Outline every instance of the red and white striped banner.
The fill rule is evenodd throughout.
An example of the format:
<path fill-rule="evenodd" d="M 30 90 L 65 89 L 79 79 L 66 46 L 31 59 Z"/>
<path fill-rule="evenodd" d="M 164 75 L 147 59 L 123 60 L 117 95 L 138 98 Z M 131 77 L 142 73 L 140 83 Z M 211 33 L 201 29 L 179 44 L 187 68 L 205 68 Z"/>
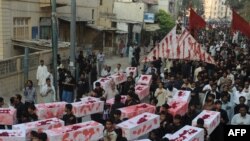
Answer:
<path fill-rule="evenodd" d="M 189 31 L 184 28 L 183 29 L 181 34 L 177 35 L 176 32 L 176 27 L 174 27 L 157 45 L 142 61 L 143 62 L 149 62 L 153 61 L 153 59 L 154 55 L 157 59 L 161 57 L 161 58 L 176 59 L 189 60 L 202 61 L 211 64 L 215 64 L 215 62 L 211 55 L 206 52 L 206 51 L 202 49 L 201 44 L 198 43 L 192 36 L 189 32 Z"/>

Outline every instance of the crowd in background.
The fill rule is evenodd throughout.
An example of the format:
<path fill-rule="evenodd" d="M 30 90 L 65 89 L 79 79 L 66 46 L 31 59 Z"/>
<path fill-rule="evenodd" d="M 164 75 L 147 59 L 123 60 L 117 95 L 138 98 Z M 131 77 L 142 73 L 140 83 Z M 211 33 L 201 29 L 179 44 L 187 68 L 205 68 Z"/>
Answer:
<path fill-rule="evenodd" d="M 219 126 L 209 135 L 205 132 L 205 140 L 216 141 L 223 140 L 223 126 L 227 124 L 238 125 L 250 125 L 250 117 L 249 113 L 250 99 L 250 89 L 249 85 L 250 79 L 250 61 L 248 41 L 245 39 L 233 43 L 228 39 L 229 35 L 219 28 L 208 32 L 204 31 L 199 34 L 198 39 L 204 44 L 204 48 L 213 56 L 217 64 L 215 65 L 200 62 L 185 60 L 171 60 L 158 58 L 154 58 L 153 62 L 142 64 L 140 68 L 140 56 L 141 48 L 131 44 L 128 48 L 128 56 L 130 65 L 139 69 L 136 79 L 132 75 L 127 77 L 127 81 L 117 86 L 113 84 L 110 91 L 105 91 L 98 82 L 93 87 L 93 83 L 100 77 L 105 77 L 115 73 L 124 73 L 121 64 L 117 64 L 116 69 L 106 65 L 104 52 L 100 52 L 96 55 L 93 53 L 85 57 L 82 51 L 80 51 L 77 61 L 79 68 L 78 78 L 75 78 L 70 71 L 58 63 L 58 90 L 59 96 L 56 100 L 56 93 L 52 82 L 53 78 L 42 60 L 37 72 L 37 78 L 39 87 L 37 90 L 32 81 L 28 80 L 22 94 L 17 94 L 10 99 L 10 106 L 17 108 L 17 123 L 24 123 L 38 120 L 34 104 L 37 103 L 37 94 L 41 96 L 42 102 L 47 103 L 57 101 L 64 101 L 70 103 L 78 101 L 85 96 L 91 96 L 99 98 L 104 101 L 112 98 L 116 99 L 113 105 L 105 104 L 103 113 L 92 114 L 91 119 L 96 121 L 105 125 L 104 136 L 104 141 L 125 141 L 127 137 L 122 137 L 122 129 L 118 129 L 114 126 L 128 119 L 120 119 L 121 115 L 119 108 L 125 107 L 141 103 L 134 89 L 136 82 L 141 74 L 145 74 L 152 75 L 152 83 L 150 87 L 150 96 L 145 101 L 156 106 L 156 114 L 160 115 L 160 128 L 154 130 L 149 133 L 148 138 L 153 141 L 168 140 L 161 138 L 168 133 L 174 133 L 186 125 L 191 125 L 192 120 L 203 110 L 210 110 L 220 112 L 221 117 Z M 169 105 L 167 104 L 173 97 L 177 90 L 184 90 L 191 91 L 191 99 L 187 113 L 183 116 L 177 115 L 173 117 L 168 111 Z M 73 113 L 71 104 L 66 104 L 65 109 L 66 114 L 62 117 L 66 125 L 82 122 L 81 118 L 76 118 Z M 44 141 L 46 135 L 33 132 L 31 132 L 32 140 L 39 140 Z M 197 127 L 204 128 L 204 119 L 198 119 L 197 123 Z M 8 107 L 2 98 L 0 98 L 0 107 Z M 121 103 L 121 95 L 126 95 L 127 99 L 125 103 Z M 10 126 L 6 127 L 2 124 L 0 128 L 11 128 Z M 120 55 L 122 57 L 127 55 Z"/>

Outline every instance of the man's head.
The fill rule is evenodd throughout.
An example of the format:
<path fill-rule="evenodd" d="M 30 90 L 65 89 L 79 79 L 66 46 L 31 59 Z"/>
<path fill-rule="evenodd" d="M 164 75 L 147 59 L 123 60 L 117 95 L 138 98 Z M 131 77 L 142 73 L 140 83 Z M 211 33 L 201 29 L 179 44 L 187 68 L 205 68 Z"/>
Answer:
<path fill-rule="evenodd" d="M 120 119 L 121 115 L 121 111 L 119 110 L 115 110 L 114 113 L 114 118 L 116 119 Z"/>
<path fill-rule="evenodd" d="M 72 108 L 73 108 L 72 104 L 66 104 L 65 107 L 65 112 L 67 113 L 71 113 L 72 112 Z"/>
<path fill-rule="evenodd" d="M 166 114 L 163 110 L 160 114 L 160 120 L 161 122 L 165 120 L 166 120 Z"/>
<path fill-rule="evenodd" d="M 207 96 L 207 100 L 205 101 L 209 102 L 212 102 L 214 99 L 213 94 L 212 96 L 211 94 Z"/>
<path fill-rule="evenodd" d="M 111 71 L 111 67 L 109 65 L 107 68 L 108 73 L 109 72 Z"/>
<path fill-rule="evenodd" d="M 133 100 L 133 94 L 132 93 L 128 93 L 127 98 L 128 102 L 129 101 Z"/>
<path fill-rule="evenodd" d="M 221 109 L 222 103 L 221 101 L 217 100 L 215 103 L 215 108 L 219 110 Z"/>
<path fill-rule="evenodd" d="M 227 76 L 227 72 L 224 72 L 223 75 L 224 78 L 228 77 Z"/>
<path fill-rule="evenodd" d="M 22 100 L 22 96 L 20 94 L 16 94 L 15 97 L 15 103 L 20 103 Z"/>
<path fill-rule="evenodd" d="M 245 117 L 247 113 L 247 109 L 246 105 L 240 105 L 239 110 L 240 115 L 243 117 Z"/>
<path fill-rule="evenodd" d="M 247 90 L 249 87 L 249 82 L 247 80 L 244 84 L 244 86 Z"/>
<path fill-rule="evenodd" d="M 13 107 L 15 104 L 15 97 L 11 97 L 10 99 L 10 103 Z"/>
<path fill-rule="evenodd" d="M 197 120 L 197 127 L 203 127 L 204 125 L 204 119 L 200 118 Z"/>
<path fill-rule="evenodd" d="M 40 65 L 43 66 L 44 64 L 44 60 L 40 60 Z"/>
<path fill-rule="evenodd" d="M 242 92 L 244 88 L 243 85 L 239 85 L 238 87 L 238 91 L 241 92 Z"/>
<path fill-rule="evenodd" d="M 156 106 L 158 102 L 159 101 L 155 98 L 152 98 L 150 102 L 150 104 Z"/>
<path fill-rule="evenodd" d="M 190 112 L 194 112 L 196 108 L 195 105 L 196 104 L 189 104 L 189 110 Z"/>
<path fill-rule="evenodd" d="M 117 95 L 115 95 L 114 101 L 116 102 L 120 102 L 121 101 L 121 97 L 118 93 Z"/>
<path fill-rule="evenodd" d="M 228 95 L 224 93 L 224 94 L 221 95 L 221 100 L 225 103 L 229 102 L 228 101 Z"/>
<path fill-rule="evenodd" d="M 33 114 L 36 109 L 36 108 L 34 104 L 30 104 L 28 107 L 28 110 L 29 114 Z"/>
<path fill-rule="evenodd" d="M 239 99 L 239 103 L 243 105 L 246 101 L 246 98 L 244 96 L 240 96 Z"/>
<path fill-rule="evenodd" d="M 164 85 L 163 81 L 162 83 L 161 81 L 158 85 L 159 88 L 162 89 Z"/>
<path fill-rule="evenodd" d="M 161 108 L 162 111 L 167 112 L 170 107 L 170 106 L 166 103 L 162 105 Z"/>
<path fill-rule="evenodd" d="M 39 136 L 39 140 L 42 141 L 47 141 L 48 138 L 46 133 L 40 133 Z"/>
<path fill-rule="evenodd" d="M 33 84 L 32 80 L 27 80 L 27 85 L 28 87 L 32 87 L 33 85 Z"/>
<path fill-rule="evenodd" d="M 212 85 L 214 84 L 212 80 L 210 80 L 209 83 L 210 86 L 214 86 Z"/>
<path fill-rule="evenodd" d="M 50 78 L 46 78 L 46 83 L 49 87 L 51 85 L 51 81 Z"/>
<path fill-rule="evenodd" d="M 95 85 L 96 88 L 100 88 L 101 87 L 101 83 L 100 82 L 96 82 Z"/>
<path fill-rule="evenodd" d="M 196 83 L 195 82 L 191 82 L 191 88 L 195 88 L 196 87 Z"/>
<path fill-rule="evenodd" d="M 212 84 L 211 86 L 213 91 L 216 91 L 217 87 L 217 85 L 216 84 Z"/>
<path fill-rule="evenodd" d="M 107 130 L 112 130 L 113 128 L 113 121 L 109 119 L 107 120 L 106 121 L 106 125 L 105 126 Z"/>
<path fill-rule="evenodd" d="M 120 69 L 121 68 L 121 64 L 117 64 L 117 68 Z"/>
<path fill-rule="evenodd" d="M 176 115 L 173 120 L 173 123 L 176 125 L 180 125 L 181 123 L 181 115 Z"/>

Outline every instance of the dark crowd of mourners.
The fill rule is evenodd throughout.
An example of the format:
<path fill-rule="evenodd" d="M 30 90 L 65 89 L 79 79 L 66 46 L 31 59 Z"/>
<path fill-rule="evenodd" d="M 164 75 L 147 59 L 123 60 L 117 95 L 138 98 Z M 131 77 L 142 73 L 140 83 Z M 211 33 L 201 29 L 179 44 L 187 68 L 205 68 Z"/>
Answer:
<path fill-rule="evenodd" d="M 209 136 L 204 126 L 204 119 L 197 119 L 197 127 L 204 128 L 205 132 L 204 137 L 205 141 L 223 141 L 223 127 L 228 124 L 235 125 L 250 125 L 250 116 L 249 112 L 250 100 L 250 89 L 249 85 L 250 81 L 250 52 L 247 39 L 238 40 L 233 43 L 228 38 L 228 34 L 224 33 L 222 29 L 216 29 L 217 35 L 215 36 L 211 33 L 205 40 L 201 37 L 204 33 L 198 36 L 205 41 L 204 47 L 216 61 L 216 65 L 193 61 L 183 60 L 156 59 L 152 62 L 139 65 L 140 55 L 140 47 L 134 47 L 132 44 L 129 48 L 134 52 L 129 61 L 133 67 L 137 67 L 139 71 L 137 77 L 128 76 L 127 81 L 117 86 L 113 86 L 109 92 L 105 91 L 99 82 L 95 83 L 95 88 L 91 85 L 100 77 L 105 77 L 115 73 L 124 72 L 120 63 L 114 69 L 106 65 L 104 53 L 100 52 L 96 55 L 92 54 L 84 57 L 82 50 L 77 59 L 79 67 L 79 78 L 74 78 L 69 70 L 59 63 L 58 72 L 58 83 L 59 98 L 56 100 L 53 95 L 53 85 L 51 77 L 47 77 L 44 81 L 45 86 L 41 86 L 37 91 L 31 80 L 28 81 L 23 94 L 17 94 L 10 98 L 10 106 L 16 108 L 17 112 L 17 124 L 35 121 L 37 121 L 36 108 L 34 105 L 37 101 L 37 95 L 40 94 L 42 99 L 46 102 L 61 101 L 65 101 L 69 103 L 80 100 L 83 96 L 90 96 L 99 98 L 104 101 L 114 98 L 114 103 L 112 106 L 105 104 L 103 113 L 97 113 L 90 116 L 92 120 L 102 123 L 105 127 L 103 141 L 127 141 L 126 137 L 122 136 L 122 130 L 114 126 L 128 119 L 121 119 L 121 113 L 120 108 L 138 104 L 141 102 L 135 92 L 134 88 L 137 81 L 141 74 L 147 74 L 152 75 L 152 83 L 150 87 L 150 96 L 143 101 L 156 106 L 156 114 L 160 115 L 160 127 L 151 131 L 148 135 L 148 139 L 152 141 L 166 141 L 169 139 L 163 137 L 168 133 L 172 134 L 186 125 L 191 125 L 194 118 L 203 110 L 210 110 L 220 112 L 221 116 L 220 123 L 213 132 Z M 173 116 L 167 111 L 170 107 L 167 103 L 170 101 L 177 90 L 184 90 L 191 91 L 191 99 L 187 112 L 184 116 L 178 115 Z M 76 118 L 73 113 L 71 104 L 65 105 L 65 114 L 62 118 L 66 125 L 70 125 L 82 122 L 82 118 Z M 46 134 L 31 131 L 31 141 L 46 141 Z M 0 97 L 0 108 L 8 107 L 5 103 L 3 98 Z M 0 125 L 0 129 L 11 129 L 11 126 Z M 128 96 L 124 104 L 121 100 L 122 95 Z M 45 67 L 43 60 L 40 66 Z"/>

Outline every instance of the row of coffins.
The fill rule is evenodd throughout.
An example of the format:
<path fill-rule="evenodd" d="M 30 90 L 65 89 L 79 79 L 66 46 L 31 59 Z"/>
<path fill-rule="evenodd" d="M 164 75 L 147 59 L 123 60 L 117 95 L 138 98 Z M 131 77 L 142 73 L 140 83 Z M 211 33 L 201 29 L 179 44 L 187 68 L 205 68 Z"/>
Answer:
<path fill-rule="evenodd" d="M 47 134 L 48 138 L 48 141 L 63 141 L 67 140 L 82 141 L 96 141 L 103 138 L 103 132 L 104 128 L 103 125 L 94 121 L 89 121 L 81 123 L 68 126 L 64 126 L 64 122 L 57 118 L 53 118 L 49 119 L 42 120 L 21 124 L 13 125 L 13 130 L 0 130 L 0 140 L 7 141 L 15 141 L 13 140 L 24 141 L 29 140 L 31 131 L 43 132 Z M 160 124 L 160 120 L 159 115 L 154 114 L 145 112 L 116 125 L 117 127 L 122 129 L 123 135 L 129 140 L 133 140 L 139 137 L 148 133 L 154 129 L 159 128 Z"/>
<path fill-rule="evenodd" d="M 200 117 L 201 118 L 204 120 L 204 127 L 206 128 L 208 136 L 209 135 L 210 135 L 219 124 L 220 122 L 220 113 L 215 111 L 203 110 L 192 122 L 192 126 L 184 126 L 184 127 L 173 134 L 167 134 L 165 137 L 169 139 L 171 141 L 204 141 L 204 130 L 196 127 L 197 125 L 197 121 Z M 188 105 L 190 101 L 191 97 L 191 92 L 189 91 L 178 90 L 174 95 L 172 100 L 168 102 L 170 108 L 168 110 L 170 114 L 174 116 L 177 115 L 177 114 L 182 116 L 186 114 L 188 110 Z"/>
<path fill-rule="evenodd" d="M 100 124 L 93 121 L 86 122 L 69 126 L 64 126 L 64 122 L 60 119 L 64 113 L 65 102 L 55 102 L 51 103 L 41 104 L 36 104 L 36 106 L 39 110 L 36 111 L 39 116 L 39 121 L 13 125 L 13 130 L 0 130 L 0 140 L 12 141 L 15 140 L 22 141 L 28 139 L 31 131 L 44 132 L 47 134 L 50 141 L 58 140 L 59 141 L 69 140 L 74 138 L 74 140 L 85 141 L 89 140 L 94 141 L 102 137 L 103 129 L 104 127 Z M 159 127 L 159 116 L 154 114 L 156 109 L 155 106 L 150 105 L 145 103 L 135 105 L 118 109 L 122 111 L 122 118 L 128 118 L 128 120 L 123 122 L 117 126 L 122 128 L 124 136 L 128 137 L 129 140 L 135 139 L 142 135 L 143 135 Z M 72 103 L 73 109 L 74 114 L 78 117 L 80 117 L 96 113 L 102 112 L 104 103 L 100 99 L 92 97 L 85 97 L 79 102 Z M 1 117 L 6 117 L 12 120 L 9 125 L 12 125 L 14 123 L 16 109 L 0 109 L 0 115 L 4 115 Z M 125 124 L 127 126 L 122 126 Z M 4 119 L 0 121 L 4 121 Z"/>
<path fill-rule="evenodd" d="M 126 81 L 127 81 L 127 76 L 130 76 L 130 73 L 132 73 L 132 76 L 135 77 L 136 77 L 137 72 L 137 68 L 135 67 L 129 67 L 126 69 L 126 73 L 116 73 L 110 76 L 104 77 L 103 77 L 99 79 L 93 83 L 94 88 L 95 88 L 95 84 L 98 82 L 100 83 L 102 88 L 106 91 L 110 91 L 112 85 L 118 85 Z M 149 95 L 150 85 L 152 83 L 152 79 L 151 75 L 141 75 L 137 83 L 136 84 L 135 88 L 135 92 L 138 96 L 140 100 L 144 99 L 145 97 Z"/>
<path fill-rule="evenodd" d="M 40 132 L 43 131 L 47 134 L 50 140 L 68 140 L 72 139 L 82 141 L 93 140 L 97 140 L 102 137 L 103 129 L 104 127 L 100 124 L 94 121 L 86 122 L 69 126 L 64 126 L 64 123 L 60 119 L 64 113 L 64 108 L 67 103 L 63 102 L 53 102 L 55 103 L 37 104 L 36 103 L 37 113 L 40 121 L 23 124 L 15 125 L 12 128 L 16 130 L 0 130 L 0 139 L 8 141 L 17 140 L 24 141 L 26 137 L 29 138 L 30 131 L 32 130 Z M 118 109 L 122 112 L 121 118 L 128 118 L 128 120 L 121 123 L 116 126 L 121 128 L 124 136 L 126 136 L 129 140 L 133 140 L 159 127 L 159 116 L 154 114 L 156 109 L 155 106 L 150 105 L 145 103 L 135 105 Z M 81 117 L 92 114 L 97 113 L 103 112 L 104 106 L 104 102 L 97 98 L 91 97 L 85 97 L 79 102 L 72 103 L 74 113 L 77 117 Z M 172 100 L 168 104 L 170 105 L 169 112 L 174 116 L 178 114 L 183 115 L 187 112 L 188 108 L 188 104 L 191 98 L 191 95 L 189 91 L 182 91 L 180 90 L 174 95 Z M 184 128 L 174 134 L 170 135 L 166 135 L 170 140 L 175 141 L 184 141 L 202 140 L 201 136 L 205 133 L 201 129 L 199 130 L 194 127 L 185 126 Z M 203 118 L 205 122 L 205 126 L 207 129 L 209 134 L 217 127 L 220 121 L 220 115 L 218 112 L 208 111 L 204 111 L 194 119 L 192 123 L 193 126 L 196 126 L 196 122 L 198 118 Z M 9 108 L 0 108 L 0 124 L 7 125 L 14 125 L 16 118 L 16 110 Z M 143 91 L 145 86 L 149 86 L 151 82 L 151 76 L 142 75 L 137 86 Z M 112 105 L 114 103 L 114 99 L 111 99 L 106 102 Z M 126 102 L 126 96 L 122 96 L 122 102 Z M 93 125 L 99 128 L 92 128 Z M 142 95 L 142 96 L 146 97 L 148 95 Z"/>
<path fill-rule="evenodd" d="M 164 137 L 168 138 L 171 141 L 204 141 L 204 129 L 196 127 L 198 118 L 202 118 L 204 121 L 204 127 L 206 128 L 207 132 L 207 133 L 209 136 L 220 123 L 220 112 L 204 110 L 192 121 L 192 126 L 187 125 L 182 128 L 173 134 L 166 134 Z"/>
<path fill-rule="evenodd" d="M 104 126 L 101 124 L 97 122 L 93 121 L 89 121 L 72 125 L 68 126 L 64 126 L 64 122 L 61 120 L 56 118 L 52 118 L 50 119 L 42 120 L 34 122 L 32 122 L 21 124 L 13 125 L 13 129 L 11 130 L 0 130 L 0 140 L 3 141 L 23 141 L 30 140 L 30 135 L 31 131 L 36 131 L 39 133 L 43 132 L 47 134 L 48 140 L 49 141 L 68 141 L 72 140 L 77 141 L 96 141 L 102 138 L 103 138 L 103 134 Z"/>

